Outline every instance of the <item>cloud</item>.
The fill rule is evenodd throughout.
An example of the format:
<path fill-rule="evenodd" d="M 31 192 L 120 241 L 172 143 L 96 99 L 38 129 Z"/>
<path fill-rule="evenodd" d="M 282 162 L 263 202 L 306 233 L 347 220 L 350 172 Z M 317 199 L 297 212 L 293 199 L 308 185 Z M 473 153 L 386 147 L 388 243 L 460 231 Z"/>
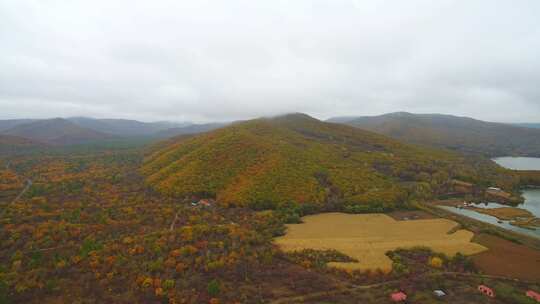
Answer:
<path fill-rule="evenodd" d="M 337 115 L 368 115 L 394 111 L 441 112 L 499 121 L 540 121 L 540 56 L 540 2 L 534 0 L 514 2 L 427 0 L 399 1 L 319 1 L 315 0 L 281 1 L 113 1 L 8 1 L 0 4 L 0 118 L 86 115 L 101 117 L 121 117 L 148 120 L 190 120 L 201 121 L 242 119 L 295 111 L 306 112 L 321 118 Z"/>

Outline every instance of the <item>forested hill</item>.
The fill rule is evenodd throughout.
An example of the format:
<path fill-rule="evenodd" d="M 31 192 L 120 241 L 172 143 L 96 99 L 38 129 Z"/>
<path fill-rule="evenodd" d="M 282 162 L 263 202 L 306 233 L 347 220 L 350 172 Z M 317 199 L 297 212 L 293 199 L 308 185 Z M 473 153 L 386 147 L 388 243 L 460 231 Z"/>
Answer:
<path fill-rule="evenodd" d="M 391 209 L 415 196 L 428 197 L 447 186 L 450 179 L 456 178 L 484 185 L 496 185 L 508 189 L 517 186 L 517 179 L 490 161 L 482 158 L 470 160 L 451 152 L 408 145 L 380 135 L 345 125 L 323 122 L 302 114 L 291 114 L 274 118 L 263 118 L 233 124 L 227 127 L 197 136 L 166 142 L 146 158 L 142 171 L 147 177 L 147 182 L 161 192 L 182 197 L 194 194 L 200 197 L 215 197 L 223 204 L 247 205 L 257 208 L 270 208 L 285 202 L 310 203 L 322 208 L 332 209 L 355 205 L 367 205 Z"/>
<path fill-rule="evenodd" d="M 398 112 L 377 116 L 333 118 L 329 120 L 346 124 L 385 135 L 404 142 L 451 149 L 462 152 L 482 154 L 486 156 L 504 156 L 508 155 L 525 156 L 540 156 L 540 129 L 528 128 L 506 124 L 488 122 L 477 120 L 471 118 L 437 114 L 417 114 Z"/>
<path fill-rule="evenodd" d="M 5 135 L 0 134 L 0 155 L 7 153 L 13 153 L 31 150 L 39 148 L 44 148 L 45 146 L 44 144 L 36 142 L 32 140 L 25 138 L 15 136 Z"/>

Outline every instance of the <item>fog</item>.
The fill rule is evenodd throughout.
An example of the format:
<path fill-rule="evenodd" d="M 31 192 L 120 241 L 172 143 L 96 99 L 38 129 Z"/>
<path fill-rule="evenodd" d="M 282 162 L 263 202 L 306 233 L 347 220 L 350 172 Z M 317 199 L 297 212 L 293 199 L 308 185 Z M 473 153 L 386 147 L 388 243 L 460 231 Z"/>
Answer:
<path fill-rule="evenodd" d="M 454 114 L 492 121 L 513 122 L 540 122 L 540 1 L 444 1 L 316 1 L 310 0 L 280 1 L 44 1 L 0 0 L 0 119 L 82 116 L 181 121 L 225 121 L 292 112 L 303 112 L 322 119 L 344 115 L 372 115 L 398 111 Z"/>

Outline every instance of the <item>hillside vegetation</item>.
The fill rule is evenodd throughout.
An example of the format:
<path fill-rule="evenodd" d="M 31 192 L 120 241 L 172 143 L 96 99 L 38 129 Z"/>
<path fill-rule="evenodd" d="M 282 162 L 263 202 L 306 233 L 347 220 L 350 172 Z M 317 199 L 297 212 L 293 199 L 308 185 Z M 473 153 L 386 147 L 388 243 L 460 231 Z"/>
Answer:
<path fill-rule="evenodd" d="M 518 156 L 540 156 L 540 130 L 506 124 L 486 122 L 477 120 L 471 118 L 437 114 L 415 114 L 400 112 L 378 116 L 364 117 L 339 117 L 328 120 L 342 123 L 388 136 L 404 142 L 424 145 L 455 150 L 460 152 L 481 154 L 489 157 L 513 155 Z"/>
<path fill-rule="evenodd" d="M 23 151 L 27 151 L 46 147 L 45 145 L 26 138 L 18 137 L 19 136 L 4 135 L 0 134 L 0 155 L 19 152 Z"/>
<path fill-rule="evenodd" d="M 306 204 L 323 210 L 382 211 L 400 207 L 410 200 L 426 198 L 445 191 L 451 179 L 456 178 L 482 185 L 496 185 L 509 190 L 515 189 L 519 180 L 514 174 L 483 158 L 468 158 L 446 151 L 407 145 L 377 134 L 344 125 L 322 122 L 303 114 L 292 114 L 275 118 L 263 118 L 239 123 L 198 136 L 169 141 L 153 151 L 145 160 L 142 170 L 147 182 L 163 193 L 180 197 L 214 197 L 226 205 L 250 206 L 256 208 L 272 208 L 285 203 L 295 203 Z"/>

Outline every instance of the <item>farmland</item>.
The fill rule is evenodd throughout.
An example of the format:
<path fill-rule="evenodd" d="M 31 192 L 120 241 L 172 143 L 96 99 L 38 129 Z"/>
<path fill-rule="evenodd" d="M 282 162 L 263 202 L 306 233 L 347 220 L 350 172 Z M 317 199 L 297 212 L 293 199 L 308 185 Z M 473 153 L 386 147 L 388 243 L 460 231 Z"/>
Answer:
<path fill-rule="evenodd" d="M 530 281 L 540 281 L 540 275 L 538 268 L 540 261 L 540 252 L 525 246 L 511 242 L 495 236 L 481 233 L 475 236 L 474 241 L 479 243 L 489 248 L 489 250 L 481 253 L 472 257 L 475 264 L 482 272 L 492 275 L 501 275 L 513 278 Z"/>
<path fill-rule="evenodd" d="M 332 262 L 328 265 L 351 270 L 372 270 L 379 269 L 385 272 L 392 271 L 392 261 L 386 256 L 386 252 L 400 248 L 411 248 L 419 246 L 429 247 L 436 251 L 452 256 L 459 252 L 468 255 L 483 252 L 486 248 L 471 241 L 474 233 L 464 230 L 458 230 L 452 233 L 448 233 L 457 227 L 457 223 L 446 219 L 437 219 L 406 221 L 396 221 L 385 214 L 358 214 L 326 213 L 302 218 L 305 223 L 287 225 L 287 235 L 276 239 L 276 243 L 285 251 L 296 251 L 305 249 L 326 250 L 335 249 L 359 261 L 351 263 L 341 262 Z"/>

